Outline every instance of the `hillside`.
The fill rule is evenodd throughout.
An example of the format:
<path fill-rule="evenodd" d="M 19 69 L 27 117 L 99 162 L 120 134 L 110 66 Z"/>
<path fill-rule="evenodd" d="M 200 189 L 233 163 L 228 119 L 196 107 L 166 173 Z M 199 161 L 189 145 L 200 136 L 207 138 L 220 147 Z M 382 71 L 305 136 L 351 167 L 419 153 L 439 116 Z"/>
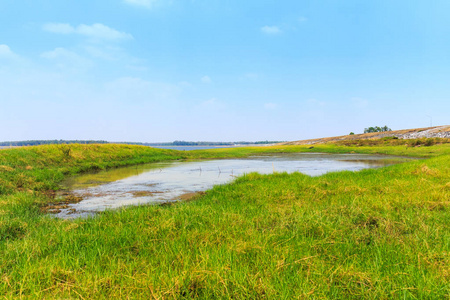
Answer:
<path fill-rule="evenodd" d="M 373 139 L 377 139 L 387 137 L 396 137 L 400 139 L 406 139 L 429 138 L 450 138 L 450 125 L 446 125 L 444 126 L 439 126 L 423 128 L 410 129 L 389 131 L 387 132 L 380 132 L 340 136 L 323 138 L 294 141 L 285 143 L 282 143 L 282 145 L 299 145 L 318 144 L 350 140 Z"/>

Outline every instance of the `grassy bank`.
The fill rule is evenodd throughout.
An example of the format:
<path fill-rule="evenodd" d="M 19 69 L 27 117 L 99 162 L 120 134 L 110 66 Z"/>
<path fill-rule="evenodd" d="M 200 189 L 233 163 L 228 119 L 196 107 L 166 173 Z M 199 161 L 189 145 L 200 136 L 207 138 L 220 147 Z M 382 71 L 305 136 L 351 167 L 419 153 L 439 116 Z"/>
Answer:
<path fill-rule="evenodd" d="M 366 298 L 447 299 L 450 294 L 450 144 L 419 147 L 404 145 L 383 145 L 352 145 L 292 146 L 222 149 L 207 151 L 183 152 L 122 145 L 83 145 L 30 147 L 0 151 L 0 294 L 6 298 L 157 298 L 266 298 L 270 299 L 313 298 Z M 311 177 L 300 174 L 247 175 L 228 185 L 216 187 L 195 201 L 167 206 L 134 207 L 103 213 L 95 218 L 70 221 L 53 219 L 41 213 L 40 207 L 53 200 L 48 197 L 48 190 L 54 189 L 64 176 L 81 171 L 163 160 L 236 157 L 265 152 L 285 152 L 378 153 L 427 157 L 431 158 L 380 169 L 333 173 L 318 177 Z"/>

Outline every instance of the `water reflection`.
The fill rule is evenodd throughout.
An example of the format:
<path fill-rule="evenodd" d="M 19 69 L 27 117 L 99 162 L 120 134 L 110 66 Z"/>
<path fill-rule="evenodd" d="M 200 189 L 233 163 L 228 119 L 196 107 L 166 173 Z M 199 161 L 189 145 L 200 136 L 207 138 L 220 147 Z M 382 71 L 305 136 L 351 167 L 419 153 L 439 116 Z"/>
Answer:
<path fill-rule="evenodd" d="M 209 189 L 214 185 L 227 183 L 237 176 L 252 172 L 267 174 L 275 172 L 300 172 L 314 177 L 328 172 L 345 170 L 356 171 L 367 168 L 381 167 L 391 163 L 395 157 L 349 154 L 294 153 L 290 154 L 263 155 L 242 159 L 234 159 L 182 162 L 174 162 L 156 163 L 137 166 L 120 168 L 82 175 L 70 178 L 63 183 L 63 188 L 76 197 L 84 199 L 78 203 L 69 204 L 59 209 L 58 217 L 67 218 L 88 215 L 107 209 L 114 209 L 122 206 L 175 201 L 186 195 Z"/>

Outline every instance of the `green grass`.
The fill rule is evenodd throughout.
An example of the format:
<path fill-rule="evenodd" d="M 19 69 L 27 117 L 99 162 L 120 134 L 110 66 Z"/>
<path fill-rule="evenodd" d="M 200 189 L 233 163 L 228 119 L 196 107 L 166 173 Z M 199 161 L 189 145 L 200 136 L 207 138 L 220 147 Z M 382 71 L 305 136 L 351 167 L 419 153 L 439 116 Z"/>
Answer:
<path fill-rule="evenodd" d="M 6 298 L 73 298 L 77 299 L 128 298 L 170 299 L 191 298 L 284 299 L 301 298 L 324 299 L 449 299 L 450 293 L 450 143 L 426 147 L 413 147 L 402 145 L 345 146 L 341 145 L 293 146 L 224 149 L 181 152 L 132 146 L 106 145 L 70 145 L 70 151 L 53 146 L 23 148 L 0 151 L 0 177 L 2 190 L 0 200 L 0 295 Z M 237 157 L 266 152 L 285 152 L 376 153 L 424 157 L 429 158 L 388 167 L 357 172 L 336 172 L 313 178 L 302 174 L 245 175 L 230 184 L 216 187 L 194 201 L 164 206 L 141 206 L 105 212 L 94 218 L 70 221 L 54 219 L 41 213 L 40 207 L 53 200 L 46 196 L 46 190 L 56 188 L 59 181 L 66 175 L 88 170 L 162 160 Z"/>

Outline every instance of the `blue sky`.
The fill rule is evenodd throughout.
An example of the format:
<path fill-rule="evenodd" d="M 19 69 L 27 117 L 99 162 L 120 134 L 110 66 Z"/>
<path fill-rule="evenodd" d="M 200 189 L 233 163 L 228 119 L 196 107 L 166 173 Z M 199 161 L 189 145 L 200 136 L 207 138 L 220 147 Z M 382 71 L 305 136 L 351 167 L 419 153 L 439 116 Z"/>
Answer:
<path fill-rule="evenodd" d="M 386 125 L 394 129 L 401 129 L 450 124 L 450 1 L 392 0 L 255 1 L 220 0 L 57 0 L 1 0 L 0 5 L 0 109 L 0 141 L 39 139 L 98 139 L 112 141 L 158 142 L 175 140 L 220 141 L 294 140 L 363 132 L 365 127 Z"/>

